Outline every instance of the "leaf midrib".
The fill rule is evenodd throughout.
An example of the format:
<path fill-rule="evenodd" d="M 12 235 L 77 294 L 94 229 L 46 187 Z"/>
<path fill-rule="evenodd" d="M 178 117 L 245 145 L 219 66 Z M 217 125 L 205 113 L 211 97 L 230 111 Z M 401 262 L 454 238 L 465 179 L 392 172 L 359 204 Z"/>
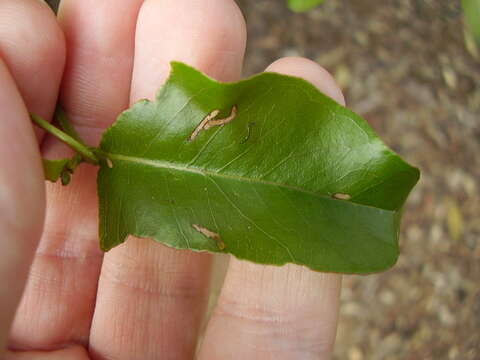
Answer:
<path fill-rule="evenodd" d="M 196 167 L 190 166 L 191 167 L 181 166 L 171 162 L 155 159 L 149 159 L 126 155 L 103 152 L 103 155 L 110 160 L 116 160 L 145 165 L 163 169 L 182 171 L 201 175 L 248 182 L 251 183 L 269 185 L 296 191 L 321 199 L 334 200 L 331 196 L 320 194 L 295 186 L 258 179 L 253 179 L 241 176 L 222 173 L 211 171 Z M 347 202 L 353 206 L 367 207 L 387 212 L 394 212 L 397 210 L 389 210 L 374 206 L 357 203 L 350 201 Z M 346 201 L 344 200 L 335 200 L 337 201 Z"/>

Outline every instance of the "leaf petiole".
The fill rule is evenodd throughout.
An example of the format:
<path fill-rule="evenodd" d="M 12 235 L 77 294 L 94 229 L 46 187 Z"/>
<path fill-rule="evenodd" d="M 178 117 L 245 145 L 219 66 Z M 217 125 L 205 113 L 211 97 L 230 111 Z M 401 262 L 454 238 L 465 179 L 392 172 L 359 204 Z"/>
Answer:
<path fill-rule="evenodd" d="M 30 114 L 31 120 L 38 126 L 54 136 L 69 146 L 77 152 L 83 157 L 85 161 L 92 164 L 97 165 L 99 164 L 99 160 L 92 150 L 58 128 L 54 126 L 39 116 L 34 114 Z"/>

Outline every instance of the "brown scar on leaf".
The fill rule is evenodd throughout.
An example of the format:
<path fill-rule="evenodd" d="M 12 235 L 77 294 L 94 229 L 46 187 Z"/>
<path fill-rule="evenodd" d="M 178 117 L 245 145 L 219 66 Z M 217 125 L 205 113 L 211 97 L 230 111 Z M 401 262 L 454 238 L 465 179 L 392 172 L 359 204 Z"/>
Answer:
<path fill-rule="evenodd" d="M 214 110 L 205 117 L 195 129 L 192 133 L 189 138 L 189 141 L 193 141 L 197 136 L 201 130 L 203 130 L 205 126 L 208 122 L 214 118 L 219 114 L 220 110 Z"/>
<path fill-rule="evenodd" d="M 220 250 L 224 250 L 226 246 L 225 245 L 225 244 L 221 239 L 220 235 L 206 228 L 196 224 L 192 224 L 192 227 L 206 237 L 216 241 L 218 246 Z"/>
<path fill-rule="evenodd" d="M 333 194 L 332 196 L 337 199 L 344 200 L 349 200 L 351 199 L 351 195 L 347 194 L 339 193 L 335 193 L 337 194 Z"/>
<path fill-rule="evenodd" d="M 229 116 L 225 118 L 219 119 L 214 118 L 221 112 L 218 109 L 214 110 L 207 115 L 200 123 L 195 129 L 189 137 L 189 141 L 193 141 L 198 135 L 202 130 L 207 130 L 215 126 L 222 126 L 234 120 L 237 114 L 237 106 L 235 105 L 231 108 L 231 112 Z"/>
<path fill-rule="evenodd" d="M 234 120 L 237 114 L 237 107 L 238 106 L 234 105 L 231 110 L 231 112 L 229 116 L 225 118 L 221 119 L 212 119 L 207 122 L 204 127 L 205 131 L 212 127 L 215 126 L 221 126 L 226 124 Z"/>
<path fill-rule="evenodd" d="M 106 159 L 106 163 L 107 165 L 110 169 L 113 168 L 113 163 L 111 159 L 107 158 Z"/>

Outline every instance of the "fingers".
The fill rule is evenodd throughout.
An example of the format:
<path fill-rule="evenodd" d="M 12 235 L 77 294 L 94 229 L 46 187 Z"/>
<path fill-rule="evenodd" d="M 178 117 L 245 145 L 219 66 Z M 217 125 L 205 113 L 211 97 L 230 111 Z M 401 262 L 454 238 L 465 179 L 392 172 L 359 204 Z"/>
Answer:
<path fill-rule="evenodd" d="M 74 176 L 69 188 L 48 184 L 48 206 L 45 231 L 32 266 L 30 279 L 12 332 L 11 347 L 16 350 L 20 349 L 51 350 L 60 348 L 69 343 L 87 345 L 95 301 L 97 285 L 103 255 L 99 249 L 98 238 L 96 183 L 96 169 L 91 166 L 82 166 Z M 102 127 L 108 125 L 128 104 L 133 57 L 135 23 L 142 0 L 63 0 L 59 13 L 60 23 L 64 31 L 68 49 L 68 58 L 64 77 L 62 102 L 80 134 L 91 144 L 97 141 Z M 44 151 L 56 153 L 63 151 L 59 144 L 46 137 L 44 144 Z"/>
<path fill-rule="evenodd" d="M 171 61 L 183 61 L 199 69 L 220 81 L 232 81 L 238 79 L 241 73 L 246 37 L 245 23 L 242 15 L 233 0 L 204 0 L 178 1 L 178 4 L 163 4 L 151 0 L 146 2 L 142 9 L 136 40 L 135 65 L 132 85 L 131 98 L 132 103 L 142 98 L 153 98 L 160 86 L 167 78 L 169 74 Z M 158 14 L 162 19 L 155 18 Z"/>
<path fill-rule="evenodd" d="M 73 0 L 62 0 L 59 14 L 59 20 L 66 35 L 68 50 L 67 65 L 62 86 L 62 94 L 61 101 L 71 119 L 79 131 L 89 142 L 94 143 L 98 141 L 103 130 L 114 122 L 119 113 L 128 107 L 133 57 L 135 26 L 138 12 L 143 0 L 108 0 L 104 1 L 88 0 L 79 1 Z"/>
<path fill-rule="evenodd" d="M 5 348 L 7 336 L 15 310 L 24 287 L 28 271 L 43 225 L 45 200 L 44 195 L 43 172 L 38 151 L 38 147 L 28 113 L 20 94 L 5 64 L 0 59 L 0 107 L 2 114 L 0 121 L 0 231 L 1 235 L 0 240 L 0 359 Z"/>
<path fill-rule="evenodd" d="M 149 240 L 129 239 L 127 243 L 106 254 L 100 279 L 97 304 L 91 335 L 91 347 L 94 357 L 102 359 L 192 359 L 199 328 L 207 298 L 211 256 L 192 252 L 172 250 Z M 213 77 L 223 80 L 234 80 L 239 78 L 245 44 L 245 27 L 243 19 L 233 0 L 179 0 L 175 1 L 146 1 L 141 9 L 137 27 L 135 61 L 131 98 L 132 102 L 142 98 L 152 98 L 169 73 L 169 62 L 173 60 L 183 61 L 198 68 Z"/>
<path fill-rule="evenodd" d="M 49 352 L 31 351 L 33 352 L 8 352 L 5 360 L 91 360 L 88 356 L 87 352 L 84 347 L 78 346 L 73 346 L 65 349 Z"/>
<path fill-rule="evenodd" d="M 22 96 L 28 110 L 47 119 L 51 117 L 57 101 L 58 91 L 64 67 L 65 57 L 65 45 L 63 34 L 58 25 L 54 15 L 47 5 L 43 2 L 35 0 L 1 0 L 0 5 L 0 54 L 10 71 Z"/>
<path fill-rule="evenodd" d="M 226 277 L 216 308 L 207 328 L 199 358 L 211 360 L 218 359 L 276 359 L 329 359 L 335 338 L 341 279 L 341 275 L 317 273 L 296 265 L 287 265 L 282 267 L 264 266 L 232 259 Z M 266 70 L 302 77 L 316 85 L 319 89 L 339 102 L 344 103 L 343 96 L 330 75 L 317 64 L 303 58 L 284 58 L 270 65 Z"/>
<path fill-rule="evenodd" d="M 269 65 L 265 71 L 270 72 L 275 72 L 302 78 L 308 81 L 317 87 L 322 92 L 342 105 L 345 105 L 345 99 L 340 89 L 331 75 L 323 68 L 316 63 L 307 59 L 298 57 L 285 57 L 287 58 L 282 58 Z"/>
<path fill-rule="evenodd" d="M 56 104 L 57 93 L 63 69 L 65 54 L 65 46 L 62 33 L 56 24 L 55 17 L 46 4 L 33 0 L 5 0 L 0 2 L 0 93 L 0 108 L 2 112 L 0 135 L 0 215 L 0 231 L 2 235 L 0 242 L 0 273 L 2 288 L 0 292 L 0 349 L 4 348 L 5 337 L 25 282 L 25 278 L 43 225 L 44 207 L 44 183 L 37 143 L 32 135 L 33 129 L 28 114 L 28 110 L 49 119 Z"/>

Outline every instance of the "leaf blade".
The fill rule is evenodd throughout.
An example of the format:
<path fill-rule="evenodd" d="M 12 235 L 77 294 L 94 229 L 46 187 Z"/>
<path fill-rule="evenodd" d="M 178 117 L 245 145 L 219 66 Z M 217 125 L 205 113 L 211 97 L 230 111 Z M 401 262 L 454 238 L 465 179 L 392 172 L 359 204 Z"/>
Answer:
<path fill-rule="evenodd" d="M 412 186 L 418 179 L 418 170 L 408 165 L 383 144 L 364 120 L 336 103 L 303 80 L 278 74 L 266 73 L 244 81 L 232 84 L 217 83 L 184 64 L 174 63 L 170 79 L 159 94 L 156 102 L 142 101 L 121 115 L 118 121 L 104 134 L 100 148 L 112 162 L 113 167 L 102 166 L 99 175 L 99 186 L 102 247 L 107 250 L 123 242 L 126 236 L 152 237 L 174 247 L 227 253 L 257 262 L 280 265 L 289 262 L 306 265 L 315 270 L 345 272 L 366 272 L 379 271 L 393 264 L 398 254 L 398 214 Z M 239 115 L 227 125 L 201 131 L 193 142 L 188 140 L 192 132 L 213 109 L 222 110 L 218 117 L 226 117 L 234 105 L 238 106 Z M 216 242 L 195 230 L 194 224 L 219 234 L 225 246 L 222 250 Z M 333 198 L 338 193 L 348 195 L 351 199 L 347 201 Z M 372 248 L 383 249 L 381 256 L 364 244 L 376 244 Z M 404 172 L 406 178 L 398 180 L 395 175 Z M 137 134 L 134 140 L 127 138 L 129 133 Z M 388 197 L 393 187 L 397 195 Z M 340 219 L 329 216 L 333 211 Z M 295 117 L 300 126 L 293 126 Z M 313 257 L 311 248 L 318 249 Z M 361 214 L 369 214 L 369 221 Z M 376 218 L 377 228 L 371 224 Z M 321 233 L 330 234 L 323 239 Z M 344 242 L 353 238 L 350 245 Z"/>

